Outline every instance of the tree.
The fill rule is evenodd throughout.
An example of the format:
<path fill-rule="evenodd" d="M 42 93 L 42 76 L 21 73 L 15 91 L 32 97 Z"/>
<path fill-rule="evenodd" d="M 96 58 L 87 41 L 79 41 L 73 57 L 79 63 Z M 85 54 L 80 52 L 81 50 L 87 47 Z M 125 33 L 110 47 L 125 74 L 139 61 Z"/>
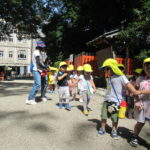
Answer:
<path fill-rule="evenodd" d="M 120 26 L 120 22 L 126 18 L 130 17 L 130 12 L 131 8 L 136 7 L 135 4 L 136 6 L 138 0 L 133 0 L 132 3 L 128 0 L 110 0 L 112 1 L 106 0 L 99 1 L 97 0 L 75 0 L 77 1 L 71 0 L 54 0 L 52 1 L 48 1 L 48 3 L 46 3 L 50 6 L 48 7 L 55 6 L 55 8 L 52 13 L 53 15 L 49 18 L 48 23 L 44 26 L 43 27 L 43 31 L 46 36 L 44 40 L 45 40 L 48 45 L 48 52 L 52 58 L 56 57 L 59 51 L 63 52 L 65 58 L 67 58 L 71 53 L 76 54 L 77 54 L 84 51 L 93 52 L 94 52 L 94 49 L 90 49 L 86 46 L 86 42 L 87 42 L 98 36 L 106 31 L 110 31 L 110 30 L 118 28 Z M 134 2 L 134 7 L 133 5 Z"/>
<path fill-rule="evenodd" d="M 38 30 L 43 24 L 43 20 L 47 19 L 46 18 L 47 13 L 47 9 L 44 5 L 44 1 L 42 0 L 1 0 L 0 11 L 0 33 L 3 34 L 8 34 L 14 32 L 21 36 L 37 37 L 38 35 Z"/>
<path fill-rule="evenodd" d="M 122 49 L 124 48 L 123 44 L 125 41 L 126 45 L 125 46 L 129 48 L 130 52 L 131 55 L 129 56 L 135 57 L 139 59 L 143 59 L 150 56 L 150 1 L 144 0 L 142 0 L 140 1 L 141 7 L 134 9 L 133 10 L 133 16 L 132 20 L 128 23 L 127 27 L 118 35 L 117 39 L 115 39 L 115 44 L 122 45 Z"/>

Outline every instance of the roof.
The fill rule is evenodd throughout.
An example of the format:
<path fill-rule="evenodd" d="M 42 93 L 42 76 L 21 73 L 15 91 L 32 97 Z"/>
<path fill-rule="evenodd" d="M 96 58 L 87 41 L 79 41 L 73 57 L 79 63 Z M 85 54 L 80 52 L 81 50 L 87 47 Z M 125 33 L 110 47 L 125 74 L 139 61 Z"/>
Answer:
<path fill-rule="evenodd" d="M 117 35 L 118 35 L 119 31 L 119 29 L 114 30 L 109 32 L 104 33 L 104 34 L 97 37 L 90 41 L 85 44 L 90 45 L 95 45 L 100 44 L 104 42 L 108 42 L 107 41 L 106 39 L 110 39 Z"/>

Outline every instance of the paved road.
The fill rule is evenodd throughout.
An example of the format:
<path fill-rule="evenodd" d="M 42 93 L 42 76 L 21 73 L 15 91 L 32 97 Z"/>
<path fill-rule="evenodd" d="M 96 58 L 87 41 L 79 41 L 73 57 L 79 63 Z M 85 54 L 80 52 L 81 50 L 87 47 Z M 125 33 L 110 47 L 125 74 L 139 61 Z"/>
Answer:
<path fill-rule="evenodd" d="M 119 127 L 120 139 L 116 141 L 111 138 L 109 134 L 99 137 L 95 136 L 100 125 L 100 110 L 102 101 L 102 97 L 95 94 L 90 104 L 90 106 L 93 110 L 88 117 L 84 116 L 81 111 L 81 103 L 77 102 L 71 102 L 72 108 L 71 112 L 64 110 L 59 110 L 56 105 L 58 101 L 58 97 L 57 93 L 51 96 L 48 92 L 47 95 L 49 101 L 45 102 L 40 102 L 36 105 L 29 106 L 24 104 L 27 97 L 33 81 L 31 80 L 16 80 L 14 81 L 8 81 L 0 82 L 0 146 L 0 150 L 129 150 L 133 149 L 140 150 L 147 150 L 146 145 L 144 140 L 141 140 L 142 144 L 137 148 L 133 148 L 127 143 L 128 139 L 131 135 L 131 131 L 136 121 L 126 119 L 120 120 Z M 147 123 L 141 134 L 142 138 L 150 142 L 150 129 Z M 110 130 L 111 123 L 109 120 L 107 128 L 108 132 L 112 131 Z"/>

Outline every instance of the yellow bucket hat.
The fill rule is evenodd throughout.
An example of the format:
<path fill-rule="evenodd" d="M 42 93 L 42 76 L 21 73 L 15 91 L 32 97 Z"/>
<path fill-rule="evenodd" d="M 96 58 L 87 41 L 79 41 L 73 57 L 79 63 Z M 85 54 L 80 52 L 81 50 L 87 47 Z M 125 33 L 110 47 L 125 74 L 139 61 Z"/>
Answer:
<path fill-rule="evenodd" d="M 118 75 L 124 75 L 122 71 L 118 68 L 118 62 L 114 59 L 110 58 L 106 60 L 105 60 L 101 68 L 108 67 L 110 67 L 115 74 Z"/>
<path fill-rule="evenodd" d="M 135 73 L 142 74 L 140 73 L 144 70 L 142 68 L 138 68 L 134 70 Z"/>
<path fill-rule="evenodd" d="M 59 67 L 59 68 L 63 66 L 68 66 L 66 62 L 60 62 Z"/>
<path fill-rule="evenodd" d="M 90 64 L 86 64 L 83 66 L 83 70 L 86 72 L 93 72 L 92 68 Z"/>
<path fill-rule="evenodd" d="M 67 71 L 72 71 L 69 66 L 68 68 L 67 66 Z"/>
<path fill-rule="evenodd" d="M 49 67 L 50 71 L 57 71 L 58 69 L 54 67 Z"/>
<path fill-rule="evenodd" d="M 118 67 L 126 68 L 125 67 L 123 64 L 118 64 Z"/>
<path fill-rule="evenodd" d="M 83 71 L 83 69 L 84 71 L 83 66 L 78 66 L 77 71 Z"/>
<path fill-rule="evenodd" d="M 144 60 L 144 64 L 148 62 L 150 62 L 150 58 L 147 58 Z"/>
<path fill-rule="evenodd" d="M 69 65 L 70 71 L 73 71 L 74 70 L 74 66 L 73 65 Z"/>

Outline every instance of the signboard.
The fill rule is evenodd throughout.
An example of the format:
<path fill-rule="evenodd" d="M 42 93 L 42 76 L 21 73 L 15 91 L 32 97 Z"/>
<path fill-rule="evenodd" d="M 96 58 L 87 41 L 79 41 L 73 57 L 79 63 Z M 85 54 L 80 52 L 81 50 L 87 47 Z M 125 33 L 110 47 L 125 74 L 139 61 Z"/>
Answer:
<path fill-rule="evenodd" d="M 70 62 L 73 63 L 74 57 L 74 55 L 72 53 L 70 56 Z"/>

